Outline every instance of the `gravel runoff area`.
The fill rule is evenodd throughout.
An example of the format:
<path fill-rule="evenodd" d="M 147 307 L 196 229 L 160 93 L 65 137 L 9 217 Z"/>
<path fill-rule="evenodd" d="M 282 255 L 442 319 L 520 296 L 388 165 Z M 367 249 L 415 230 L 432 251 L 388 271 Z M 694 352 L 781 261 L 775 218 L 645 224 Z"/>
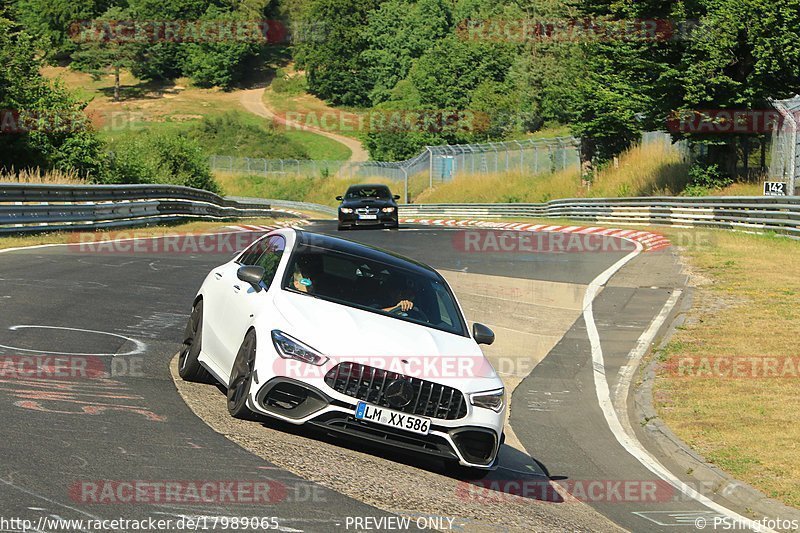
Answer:
<path fill-rule="evenodd" d="M 276 421 L 251 422 L 234 419 L 227 413 L 225 396 L 218 386 L 185 382 L 177 376 L 177 354 L 171 364 L 171 371 L 179 392 L 190 408 L 213 429 L 244 448 L 283 469 L 382 510 L 409 517 L 429 516 L 454 518 L 453 529 L 470 532 L 528 531 L 623 531 L 614 524 L 582 503 L 575 501 L 555 503 L 495 492 L 437 473 L 436 461 L 430 461 L 429 469 L 421 468 L 426 460 L 397 456 L 391 452 L 361 447 L 358 443 L 340 442 L 316 432 L 309 431 Z M 501 484 L 513 475 L 495 475 L 483 481 L 471 483 L 488 484 L 495 478 Z M 515 479 L 523 479 L 524 475 L 514 474 Z"/>

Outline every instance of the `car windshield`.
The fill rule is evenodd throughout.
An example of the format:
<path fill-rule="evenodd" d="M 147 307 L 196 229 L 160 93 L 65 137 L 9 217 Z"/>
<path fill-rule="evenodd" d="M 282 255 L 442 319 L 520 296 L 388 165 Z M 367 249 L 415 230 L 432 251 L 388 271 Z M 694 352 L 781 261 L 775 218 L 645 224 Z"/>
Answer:
<path fill-rule="evenodd" d="M 302 293 L 321 299 L 419 324 L 467 337 L 466 328 L 454 298 L 447 284 L 437 273 L 418 270 L 411 265 L 409 269 L 351 254 L 314 246 L 304 246 L 294 253 L 289 263 L 283 285 L 285 290 Z"/>
<path fill-rule="evenodd" d="M 358 187 L 348 189 L 345 196 L 346 199 L 360 199 L 367 198 L 390 199 L 391 195 L 389 189 L 386 187 Z"/>

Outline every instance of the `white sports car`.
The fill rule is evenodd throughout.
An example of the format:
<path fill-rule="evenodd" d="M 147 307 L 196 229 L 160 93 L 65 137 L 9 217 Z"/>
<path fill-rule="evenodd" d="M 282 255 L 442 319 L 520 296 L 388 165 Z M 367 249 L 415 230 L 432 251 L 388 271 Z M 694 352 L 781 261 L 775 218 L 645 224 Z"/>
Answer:
<path fill-rule="evenodd" d="M 293 229 L 273 230 L 226 264 L 214 269 L 204 281 L 194 301 L 179 360 L 179 373 L 184 380 L 205 381 L 215 380 L 227 387 L 227 406 L 233 417 L 252 418 L 257 413 L 295 424 L 310 424 L 331 433 L 437 456 L 457 473 L 479 476 L 496 467 L 506 409 L 503 384 L 477 345 L 493 343 L 494 335 L 488 327 L 475 323 L 470 332 L 461 308 L 444 278 L 430 267 L 386 251 L 339 238 Z"/>

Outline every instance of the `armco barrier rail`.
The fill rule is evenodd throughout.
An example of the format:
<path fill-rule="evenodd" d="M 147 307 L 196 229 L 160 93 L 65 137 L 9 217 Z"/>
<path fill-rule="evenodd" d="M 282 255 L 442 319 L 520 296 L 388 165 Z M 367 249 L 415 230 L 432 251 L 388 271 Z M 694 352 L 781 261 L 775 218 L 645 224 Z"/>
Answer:
<path fill-rule="evenodd" d="M 541 204 L 414 204 L 401 206 L 399 212 L 401 218 L 462 218 L 483 219 L 506 218 L 559 218 L 593 222 L 600 224 L 667 225 L 690 227 L 707 227 L 759 231 L 772 231 L 800 238 L 800 196 L 786 197 L 650 197 L 607 199 L 568 199 L 556 200 Z"/>
<path fill-rule="evenodd" d="M 0 233 L 24 233 L 61 230 L 92 229 L 133 226 L 174 221 L 188 218 L 203 219 L 227 219 L 271 216 L 273 212 L 269 203 L 258 199 L 237 199 L 223 198 L 210 192 L 186 187 L 166 185 L 88 185 L 84 186 L 6 183 L 0 183 Z"/>

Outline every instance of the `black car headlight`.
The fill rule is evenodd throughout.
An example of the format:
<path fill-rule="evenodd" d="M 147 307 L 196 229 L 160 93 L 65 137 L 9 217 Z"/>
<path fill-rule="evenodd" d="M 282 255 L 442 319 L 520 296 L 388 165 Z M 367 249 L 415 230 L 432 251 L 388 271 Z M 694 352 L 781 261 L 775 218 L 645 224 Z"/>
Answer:
<path fill-rule="evenodd" d="M 476 393 L 470 395 L 470 400 L 472 405 L 478 407 L 487 408 L 499 413 L 502 409 L 504 405 L 504 388 L 496 390 Z"/>
<path fill-rule="evenodd" d="M 380 210 L 384 213 L 393 213 L 395 210 L 395 208 L 393 207 L 385 207 Z"/>
<path fill-rule="evenodd" d="M 351 214 L 355 211 L 353 209 L 349 208 L 342 207 L 341 209 L 340 207 L 340 211 L 345 214 Z"/>
<path fill-rule="evenodd" d="M 328 358 L 309 346 L 294 338 L 278 330 L 272 330 L 271 334 L 273 343 L 277 352 L 282 358 L 298 360 L 307 363 L 318 366 L 325 364 L 328 360 Z"/>

